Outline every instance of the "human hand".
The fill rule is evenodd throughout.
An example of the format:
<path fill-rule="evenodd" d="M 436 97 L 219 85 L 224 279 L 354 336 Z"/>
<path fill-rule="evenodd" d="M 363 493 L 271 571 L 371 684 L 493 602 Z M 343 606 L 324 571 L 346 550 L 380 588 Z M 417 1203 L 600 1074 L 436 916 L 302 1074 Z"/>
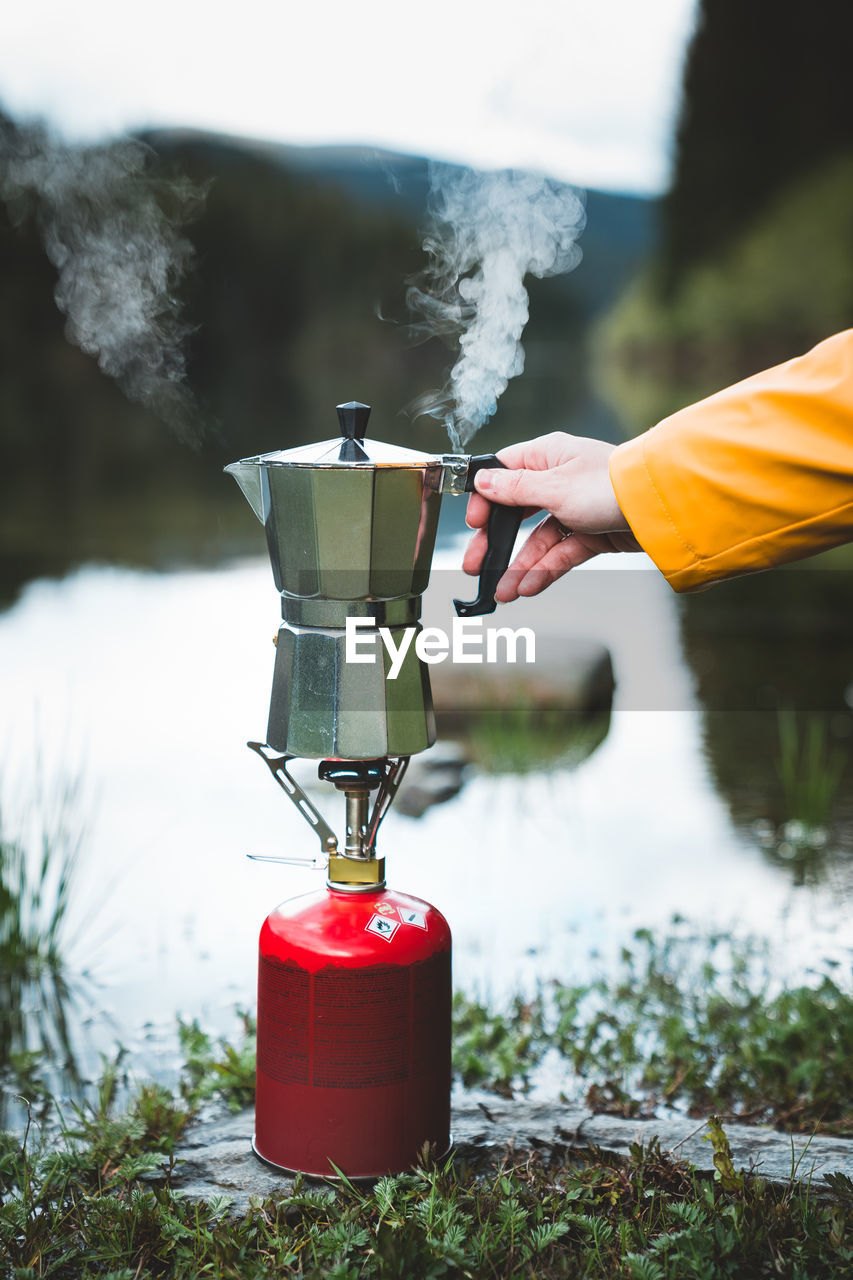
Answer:
<path fill-rule="evenodd" d="M 476 491 L 470 497 L 465 521 L 476 531 L 463 558 L 463 569 L 470 574 L 478 574 L 487 545 L 486 527 L 491 503 L 523 507 L 525 518 L 541 510 L 549 514 L 537 525 L 497 586 L 495 596 L 500 603 L 537 594 L 568 571 L 601 552 L 641 550 L 617 502 L 609 476 L 609 458 L 615 446 L 596 440 L 558 432 L 502 449 L 498 456 L 508 470 L 482 469 L 475 478 Z"/>

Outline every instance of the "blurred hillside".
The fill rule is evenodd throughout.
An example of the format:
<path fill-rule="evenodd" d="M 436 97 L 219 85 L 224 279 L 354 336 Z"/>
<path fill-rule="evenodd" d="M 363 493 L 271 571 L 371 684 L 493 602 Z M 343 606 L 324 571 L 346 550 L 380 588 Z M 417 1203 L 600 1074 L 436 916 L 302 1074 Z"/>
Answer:
<path fill-rule="evenodd" d="M 0 322 L 4 369 L 0 392 L 0 603 L 29 577 L 93 558 L 159 565 L 257 549 L 257 529 L 221 467 L 237 457 L 336 434 L 335 403 L 356 397 L 374 405 L 372 434 L 438 452 L 448 447 L 444 430 L 433 421 L 412 422 L 401 410 L 417 396 L 443 382 L 453 354 L 439 344 L 412 345 L 404 300 L 407 281 L 426 265 L 420 242 L 427 189 L 427 161 L 354 148 L 304 150 L 181 131 L 146 134 L 156 173 L 189 178 L 208 190 L 200 212 L 187 229 L 196 257 L 183 289 L 182 310 L 194 329 L 188 343 L 189 381 L 200 406 L 202 441 L 197 451 L 180 444 L 155 416 L 127 400 L 91 359 L 67 342 L 53 296 L 56 280 L 32 218 L 14 226 L 5 212 L 0 217 L 0 269 L 4 278 Z M 525 339 L 526 371 L 509 389 L 477 448 L 495 448 L 512 437 L 561 425 L 586 394 L 584 340 L 593 319 L 615 299 L 644 256 L 651 236 L 652 206 L 647 200 L 589 193 L 583 265 L 570 277 L 530 282 L 531 318 Z"/>
<path fill-rule="evenodd" d="M 792 0 L 746 6 L 738 0 L 702 0 L 697 29 L 686 61 L 671 190 L 661 204 L 660 240 L 656 255 L 603 324 L 598 345 L 605 386 L 633 431 L 642 429 L 670 411 L 737 378 L 796 354 L 853 321 L 853 97 L 850 93 L 850 67 L 853 56 L 853 9 L 846 0 L 817 0 L 806 9 Z"/>

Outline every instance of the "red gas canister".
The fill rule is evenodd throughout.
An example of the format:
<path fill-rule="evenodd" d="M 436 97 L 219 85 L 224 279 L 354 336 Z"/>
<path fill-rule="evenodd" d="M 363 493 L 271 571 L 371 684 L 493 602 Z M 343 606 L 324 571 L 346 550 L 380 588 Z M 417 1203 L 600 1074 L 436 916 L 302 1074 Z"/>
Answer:
<path fill-rule="evenodd" d="M 351 890 L 330 887 L 283 903 L 266 919 L 260 934 L 257 1040 L 257 1083 L 254 1149 L 263 1159 L 284 1169 L 333 1176 L 335 1166 L 351 1178 L 401 1172 L 415 1162 L 426 1142 L 440 1155 L 449 1148 L 451 985 L 451 932 L 442 914 L 420 899 L 382 888 Z"/>

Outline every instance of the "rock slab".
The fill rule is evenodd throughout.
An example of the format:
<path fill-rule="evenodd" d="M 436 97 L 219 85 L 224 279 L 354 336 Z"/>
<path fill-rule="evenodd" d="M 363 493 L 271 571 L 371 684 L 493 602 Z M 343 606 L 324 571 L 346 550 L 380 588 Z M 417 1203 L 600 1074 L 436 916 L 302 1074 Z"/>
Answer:
<path fill-rule="evenodd" d="M 674 1116 L 661 1120 L 629 1120 L 592 1113 L 580 1106 L 497 1099 L 490 1095 L 476 1095 L 453 1105 L 452 1124 L 455 1154 L 466 1161 L 488 1163 L 506 1150 L 560 1153 L 595 1145 L 611 1155 L 628 1156 L 632 1143 L 648 1144 L 657 1137 L 663 1151 L 689 1162 L 702 1172 L 714 1172 L 711 1143 L 702 1140 L 707 1126 L 690 1118 Z M 251 1152 L 254 1111 L 246 1110 L 227 1117 L 196 1123 L 188 1132 L 177 1153 L 178 1163 L 172 1178 L 172 1188 L 194 1201 L 224 1195 L 231 1199 L 230 1212 L 245 1215 L 251 1198 L 288 1197 L 294 1178 L 266 1165 Z M 768 1128 L 726 1123 L 725 1128 L 736 1166 L 782 1185 L 792 1180 L 820 1182 L 824 1174 L 842 1172 L 853 1179 L 853 1140 L 783 1134 Z"/>

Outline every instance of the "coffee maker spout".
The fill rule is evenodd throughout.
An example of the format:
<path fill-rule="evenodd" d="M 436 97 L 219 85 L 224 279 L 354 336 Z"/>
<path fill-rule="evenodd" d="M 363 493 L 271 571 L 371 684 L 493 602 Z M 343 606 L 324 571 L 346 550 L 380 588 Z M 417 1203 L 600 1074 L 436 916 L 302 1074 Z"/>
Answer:
<path fill-rule="evenodd" d="M 224 468 L 225 472 L 233 476 L 259 521 L 264 525 L 266 517 L 263 493 L 263 483 L 264 473 L 262 468 L 255 462 L 244 462 L 240 461 L 229 465 Z"/>

